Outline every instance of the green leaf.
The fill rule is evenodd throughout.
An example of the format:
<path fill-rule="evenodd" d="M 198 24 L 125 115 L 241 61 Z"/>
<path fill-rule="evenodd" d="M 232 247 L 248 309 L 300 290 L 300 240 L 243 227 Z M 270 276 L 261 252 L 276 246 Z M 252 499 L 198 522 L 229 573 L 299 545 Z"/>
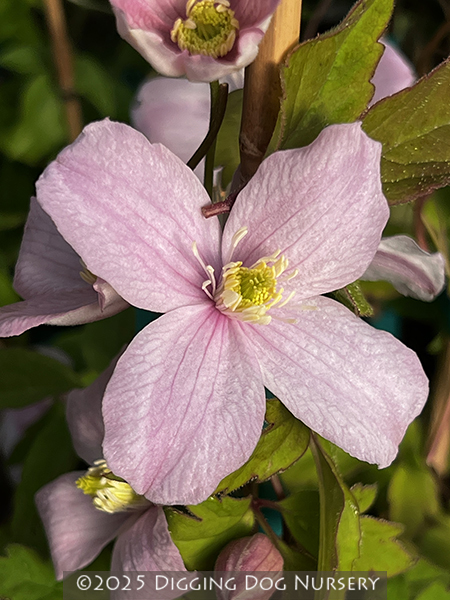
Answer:
<path fill-rule="evenodd" d="M 32 351 L 17 348 L 0 349 L 0 371 L 2 375 L 0 381 L 0 408 L 18 408 L 38 401 L 48 396 L 52 396 L 66 392 L 75 387 L 79 387 L 79 380 L 75 373 L 67 366 L 54 359 Z"/>
<path fill-rule="evenodd" d="M 187 507 L 196 518 L 167 509 L 166 514 L 170 533 L 184 560 L 186 567 L 190 570 L 212 570 L 218 554 L 225 545 L 234 539 L 247 536 L 252 534 L 255 523 L 254 515 L 250 507 L 251 499 L 236 499 L 229 497 L 225 497 L 220 500 L 216 498 L 210 498 L 201 504 Z"/>
<path fill-rule="evenodd" d="M 42 487 L 60 475 L 74 469 L 79 460 L 73 449 L 70 434 L 67 426 L 64 405 L 58 402 L 45 417 L 45 424 L 37 435 L 24 462 L 22 473 L 22 477 L 15 494 L 13 508 L 13 514 L 11 528 L 14 540 L 43 550 L 47 547 L 45 536 L 34 502 L 34 495 Z"/>
<path fill-rule="evenodd" d="M 288 57 L 286 66 L 281 70 L 283 94 L 280 114 L 271 144 L 271 150 L 301 147 L 310 144 L 326 126 L 336 123 L 346 123 L 355 121 L 365 109 L 373 94 L 374 88 L 370 81 L 384 48 L 377 41 L 389 21 L 393 7 L 393 0 L 360 0 L 337 28 L 314 39 L 306 41 L 295 49 Z"/>
<path fill-rule="evenodd" d="M 431 561 L 436 565 L 450 572 L 450 515 L 441 515 L 432 526 L 425 530 L 421 536 L 417 538 L 417 544 L 422 555 Z"/>
<path fill-rule="evenodd" d="M 361 533 L 360 556 L 355 558 L 352 565 L 354 571 L 387 571 L 388 578 L 408 570 L 415 563 L 416 557 L 412 556 L 396 538 L 403 532 L 403 526 L 383 520 L 379 520 L 369 516 L 361 516 L 360 521 Z"/>
<path fill-rule="evenodd" d="M 336 570 L 351 571 L 353 562 L 359 555 L 359 546 L 361 537 L 358 505 L 352 494 L 341 478 L 330 456 L 325 452 L 316 436 L 312 436 L 311 448 L 313 453 L 319 478 L 320 508 L 320 540 L 318 566 L 318 571 L 332 571 Z"/>
<path fill-rule="evenodd" d="M 411 88 L 400 92 L 379 102 L 369 110 L 363 120 L 363 128 L 370 137 L 381 142 L 383 146 L 381 168 L 384 194 L 391 204 L 405 203 L 427 194 L 450 183 L 450 147 L 448 143 L 450 132 L 450 106 L 448 100 L 450 92 L 450 58 L 429 74 L 425 76 Z"/>
<path fill-rule="evenodd" d="M 0 65 L 9 70 L 22 74 L 36 75 L 44 71 L 44 66 L 34 46 L 14 45 L 6 48 L 0 52 Z"/>
<path fill-rule="evenodd" d="M 439 492 L 435 478 L 432 473 L 425 465 L 421 467 L 415 467 L 407 465 L 399 465 L 392 475 L 388 491 L 388 499 L 390 506 L 389 517 L 394 521 L 399 522 L 405 525 L 407 535 L 412 538 L 425 523 L 427 519 L 436 515 L 439 509 L 439 502 L 438 498 Z"/>
<path fill-rule="evenodd" d="M 7 556 L 0 556 L 0 595 L 5 595 L 11 600 L 61 600 L 63 591 L 63 583 L 56 581 L 53 569 L 50 563 L 42 560 L 36 552 L 23 546 L 14 544 L 7 547 Z"/>
<path fill-rule="evenodd" d="M 97 62 L 92 56 L 82 55 L 76 57 L 75 66 L 75 88 L 78 93 L 90 102 L 98 111 L 102 117 L 108 116 L 114 118 L 117 112 L 115 88 L 117 84 L 99 62 Z"/>
<path fill-rule="evenodd" d="M 377 484 L 368 485 L 364 485 L 361 483 L 357 483 L 352 486 L 350 490 L 358 504 L 359 510 L 360 513 L 364 513 L 371 507 L 374 502 L 376 498 L 377 492 Z"/>
<path fill-rule="evenodd" d="M 439 584 L 442 587 L 450 589 L 450 572 L 447 570 L 443 570 L 424 559 L 420 558 L 414 566 L 404 573 L 388 581 L 388 598 L 396 600 L 416 600 L 421 593 L 426 591 L 435 584 Z"/>
<path fill-rule="evenodd" d="M 225 188 L 231 181 L 232 177 L 240 162 L 239 143 L 239 136 L 242 108 L 243 90 L 235 90 L 229 94 L 225 115 L 223 122 L 218 135 L 215 156 L 215 167 L 223 166 L 222 177 L 222 186 Z"/>
<path fill-rule="evenodd" d="M 418 596 L 417 596 L 416 600 L 450 600 L 450 591 L 441 583 L 435 582 L 437 583 L 433 583 L 428 587 Z"/>
<path fill-rule="evenodd" d="M 319 551 L 319 524 L 320 520 L 319 499 L 319 493 L 315 490 L 303 490 L 291 495 L 287 498 L 279 502 L 285 523 L 293 537 L 311 556 L 317 558 Z"/>
<path fill-rule="evenodd" d="M 368 317 L 373 316 L 374 312 L 372 307 L 366 299 L 358 281 L 354 282 L 337 291 L 333 292 L 333 294 L 337 300 L 346 306 L 358 316 L 363 317 Z"/>
<path fill-rule="evenodd" d="M 263 432 L 255 449 L 249 460 L 239 469 L 222 480 L 215 492 L 217 494 L 223 494 L 235 490 L 250 481 L 264 482 L 274 475 L 287 469 L 304 454 L 308 446 L 310 431 L 304 424 L 299 421 L 277 400 L 267 400 L 267 406 L 265 419 L 268 425 Z"/>
<path fill-rule="evenodd" d="M 4 152 L 8 157 L 25 163 L 29 165 L 34 165 L 58 151 L 67 140 L 67 134 L 63 111 L 62 102 L 49 76 L 44 73 L 32 78 L 23 93 L 19 120 L 0 141 Z"/>

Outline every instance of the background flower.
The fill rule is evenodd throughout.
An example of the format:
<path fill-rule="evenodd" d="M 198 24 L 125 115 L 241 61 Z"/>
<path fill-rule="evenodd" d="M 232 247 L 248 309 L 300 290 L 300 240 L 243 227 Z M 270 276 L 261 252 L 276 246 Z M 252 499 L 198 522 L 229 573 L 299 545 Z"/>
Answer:
<path fill-rule="evenodd" d="M 214 81 L 241 69 L 251 63 L 256 57 L 259 44 L 269 24 L 270 18 L 280 0 L 260 0 L 256 3 L 245 0 L 221 0 L 214 2 L 208 0 L 200 2 L 189 0 L 110 0 L 116 15 L 118 32 L 125 39 L 161 74 L 172 77 L 184 76 L 193 81 Z M 218 14 L 230 11 L 234 13 L 232 19 L 237 22 L 237 26 L 220 25 L 216 26 L 207 25 L 208 33 L 202 33 L 198 38 L 199 46 L 196 51 L 190 46 L 191 50 L 186 49 L 186 44 L 182 43 L 180 32 L 176 40 L 174 31 L 179 20 L 184 23 L 188 18 L 191 33 L 196 37 L 196 31 L 202 30 L 204 4 L 207 10 Z M 233 36 L 224 53 L 217 56 L 210 46 L 204 44 L 205 36 L 208 41 L 218 33 L 222 36 L 224 32 Z M 224 43 L 220 41 L 213 45 L 219 47 Z"/>

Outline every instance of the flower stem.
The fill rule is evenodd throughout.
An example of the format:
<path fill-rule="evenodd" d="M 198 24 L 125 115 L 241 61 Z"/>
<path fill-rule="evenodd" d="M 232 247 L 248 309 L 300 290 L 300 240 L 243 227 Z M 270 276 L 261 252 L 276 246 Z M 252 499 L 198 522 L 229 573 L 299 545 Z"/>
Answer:
<path fill-rule="evenodd" d="M 282 0 L 273 16 L 268 30 L 260 45 L 258 55 L 254 62 L 246 69 L 240 139 L 241 165 L 241 176 L 242 182 L 246 182 L 253 176 L 263 159 L 275 126 L 280 108 L 281 86 L 279 70 L 280 65 L 287 52 L 298 42 L 299 37 L 301 13 L 301 0 Z"/>
<path fill-rule="evenodd" d="M 215 142 L 225 114 L 228 96 L 228 84 L 220 84 L 216 81 L 210 84 L 211 94 L 210 119 L 209 129 L 207 134 L 199 147 L 187 163 L 187 166 L 194 170 L 200 162 L 207 154 L 212 146 Z"/>
<path fill-rule="evenodd" d="M 70 141 L 74 141 L 81 131 L 83 126 L 81 108 L 80 103 L 75 91 L 74 86 L 73 61 L 71 48 L 67 32 L 66 22 L 61 0 L 45 0 L 44 4 L 48 26 L 52 40 L 54 60 L 57 68 L 59 83 L 65 108 L 66 116 L 69 132 Z"/>

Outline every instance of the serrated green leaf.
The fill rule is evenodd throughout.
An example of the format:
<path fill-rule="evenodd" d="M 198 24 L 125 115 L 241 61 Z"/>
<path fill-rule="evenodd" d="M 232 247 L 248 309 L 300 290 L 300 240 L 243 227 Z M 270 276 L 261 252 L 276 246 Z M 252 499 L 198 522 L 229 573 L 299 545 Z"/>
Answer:
<path fill-rule="evenodd" d="M 377 492 L 377 484 L 365 485 L 361 483 L 357 483 L 351 487 L 350 490 L 358 504 L 359 510 L 360 513 L 364 513 L 371 507 L 374 502 L 376 498 Z"/>
<path fill-rule="evenodd" d="M 310 144 L 323 129 L 330 124 L 354 122 L 365 109 L 373 94 L 374 88 L 370 81 L 383 50 L 382 45 L 376 42 L 389 22 L 393 7 L 393 0 L 360 0 L 337 28 L 314 39 L 304 42 L 289 55 L 286 66 L 281 71 L 283 96 L 280 114 L 271 144 L 271 150 L 300 147 Z"/>
<path fill-rule="evenodd" d="M 267 406 L 265 419 L 268 425 L 263 432 L 256 448 L 248 461 L 239 469 L 222 480 L 215 492 L 222 494 L 235 490 L 250 481 L 264 482 L 274 475 L 287 469 L 302 456 L 308 447 L 310 431 L 304 424 L 299 421 L 277 400 L 267 400 Z"/>
<path fill-rule="evenodd" d="M 397 524 L 367 516 L 361 516 L 360 521 L 361 533 L 360 556 L 353 560 L 353 571 L 387 571 L 388 578 L 408 570 L 415 563 L 416 557 L 412 556 L 398 540 L 398 536 L 402 534 L 403 530 L 402 526 Z"/>
<path fill-rule="evenodd" d="M 220 500 L 216 498 L 210 498 L 201 504 L 187 507 L 197 519 L 181 514 L 170 509 L 166 509 L 166 514 L 170 533 L 184 560 L 186 567 L 190 570 L 212 570 L 218 554 L 223 546 L 234 539 L 250 535 L 253 531 L 255 520 L 253 512 L 250 507 L 251 499 L 236 499 L 229 497 L 225 497 Z"/>
<path fill-rule="evenodd" d="M 79 386 L 80 382 L 76 374 L 67 366 L 54 359 L 32 351 L 17 348 L 0 349 L 0 371 L 2 375 L 0 381 L 0 408 L 19 408 L 38 401 L 48 396 L 52 396 L 66 392 Z"/>
<path fill-rule="evenodd" d="M 400 465 L 395 470 L 391 478 L 388 493 L 388 499 L 390 506 L 389 516 L 391 520 L 405 524 L 406 534 L 412 539 L 427 519 L 436 515 L 439 509 L 439 493 L 436 480 L 431 471 L 425 466 L 415 468 L 408 465 Z"/>
<path fill-rule="evenodd" d="M 358 281 L 348 285 L 343 288 L 333 292 L 334 297 L 360 317 L 368 317 L 373 316 L 374 312 L 372 307 L 365 297 L 365 296 Z"/>
<path fill-rule="evenodd" d="M 56 582 L 54 572 L 50 563 L 42 560 L 36 552 L 23 546 L 13 544 L 6 549 L 6 556 L 0 556 L 0 594 L 6 596 L 11 600 L 60 600 L 62 596 L 62 582 Z"/>
<path fill-rule="evenodd" d="M 79 460 L 73 449 L 70 435 L 66 421 L 64 404 L 57 402 L 45 417 L 45 424 L 36 436 L 25 461 L 24 461 L 21 480 L 17 488 L 13 504 L 13 514 L 11 528 L 14 541 L 20 542 L 43 550 L 47 547 L 44 532 L 34 502 L 34 495 L 42 487 L 60 475 L 69 471 L 74 470 Z"/>
<path fill-rule="evenodd" d="M 222 186 L 225 188 L 231 181 L 232 177 L 240 162 L 239 143 L 239 136 L 242 107 L 243 90 L 235 90 L 229 94 L 224 119 L 217 138 L 215 157 L 215 167 L 223 167 L 222 176 Z"/>
<path fill-rule="evenodd" d="M 448 137 L 450 133 L 450 107 L 448 100 L 450 93 L 450 58 L 428 75 L 424 77 L 411 88 L 402 91 L 379 102 L 368 111 L 363 120 L 363 128 L 369 136 L 383 144 L 381 167 L 384 194 L 391 204 L 405 203 L 427 194 L 450 183 L 450 148 L 448 144 Z"/>

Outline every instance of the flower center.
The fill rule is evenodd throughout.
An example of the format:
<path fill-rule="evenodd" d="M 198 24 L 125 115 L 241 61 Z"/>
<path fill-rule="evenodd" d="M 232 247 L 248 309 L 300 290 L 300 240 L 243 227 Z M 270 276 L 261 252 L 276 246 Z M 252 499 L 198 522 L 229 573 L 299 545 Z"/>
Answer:
<path fill-rule="evenodd" d="M 132 489 L 130 485 L 123 480 L 112 473 L 104 460 L 97 460 L 94 464 L 87 472 L 87 473 L 76 481 L 76 486 L 83 491 L 83 493 L 92 497 L 94 506 L 101 511 L 109 513 L 114 513 L 137 509 L 147 506 L 150 502 L 143 496 L 139 495 Z"/>
<path fill-rule="evenodd" d="M 177 43 L 180 49 L 189 51 L 193 55 L 203 55 L 217 58 L 225 56 L 233 47 L 239 23 L 234 16 L 234 11 L 229 8 L 230 4 L 228 0 L 188 0 L 186 7 L 187 20 L 177 19 L 171 32 L 171 38 L 173 42 Z"/>
<path fill-rule="evenodd" d="M 218 309 L 232 318 L 250 322 L 257 322 L 264 325 L 270 323 L 272 317 L 266 314 L 269 309 L 276 305 L 280 308 L 288 303 L 296 292 L 292 292 L 283 300 L 284 288 L 279 288 L 279 284 L 288 281 L 297 275 L 297 270 L 284 274 L 288 267 L 288 261 L 279 249 L 269 257 L 263 257 L 250 267 L 243 267 L 241 261 L 227 263 L 222 269 L 222 280 L 219 287 L 217 285 L 213 267 L 205 264 L 198 252 L 197 245 L 194 241 L 192 248 L 194 254 L 208 277 L 202 284 L 202 288 L 208 297 L 215 302 Z M 248 229 L 244 226 L 233 235 L 231 246 L 230 260 L 239 242 L 248 234 Z M 292 323 L 293 319 L 280 319 Z"/>
<path fill-rule="evenodd" d="M 278 279 L 288 267 L 288 260 L 278 251 L 271 256 L 262 258 L 249 268 L 243 267 L 241 261 L 229 263 L 223 267 L 222 283 L 215 296 L 216 304 L 219 309 L 233 317 L 245 321 L 258 322 L 262 324 L 267 324 L 272 320 L 270 316 L 265 313 L 276 304 L 280 307 L 286 304 L 292 297 L 293 293 L 282 303 L 284 288 L 278 288 Z"/>

